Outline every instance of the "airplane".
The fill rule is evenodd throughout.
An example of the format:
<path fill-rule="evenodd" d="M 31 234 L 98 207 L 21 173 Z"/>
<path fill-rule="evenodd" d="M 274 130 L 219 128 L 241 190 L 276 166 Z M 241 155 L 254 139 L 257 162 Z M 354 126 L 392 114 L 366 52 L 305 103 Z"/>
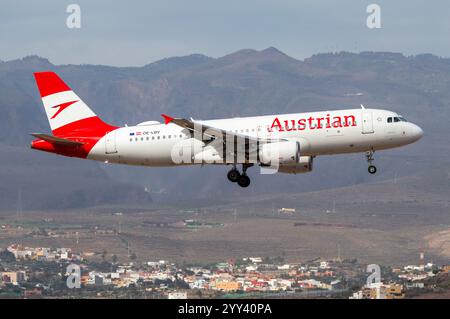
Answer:
<path fill-rule="evenodd" d="M 424 131 L 417 125 L 409 122 L 402 116 L 392 111 L 363 107 L 352 109 L 303 113 L 270 115 L 209 120 L 200 120 L 177 118 L 162 114 L 164 122 L 148 121 L 132 126 L 121 127 L 108 124 L 101 120 L 63 80 L 54 72 L 47 71 L 34 73 L 35 78 L 50 126 L 52 134 L 40 133 L 31 133 L 36 138 L 31 144 L 32 149 L 68 156 L 104 162 L 154 167 L 214 164 L 232 166 L 227 175 L 228 180 L 246 188 L 251 184 L 246 169 L 255 165 L 272 172 L 293 174 L 310 172 L 313 168 L 313 161 L 316 156 L 352 153 L 365 153 L 369 174 L 376 174 L 377 168 L 373 164 L 375 151 L 394 148 L 413 143 L 422 137 Z M 238 170 L 238 165 L 242 165 L 242 170 Z"/>

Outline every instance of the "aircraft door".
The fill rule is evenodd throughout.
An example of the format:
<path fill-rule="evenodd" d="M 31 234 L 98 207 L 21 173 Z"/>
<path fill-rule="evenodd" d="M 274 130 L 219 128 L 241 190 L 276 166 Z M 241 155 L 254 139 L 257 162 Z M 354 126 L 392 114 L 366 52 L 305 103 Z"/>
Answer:
<path fill-rule="evenodd" d="M 261 125 L 257 125 L 257 138 L 262 139 L 267 138 L 267 134 L 268 134 L 267 130 L 267 126 Z"/>
<path fill-rule="evenodd" d="M 373 115 L 372 111 L 364 110 L 362 110 L 362 134 L 369 134 L 374 133 L 373 122 Z"/>
<path fill-rule="evenodd" d="M 111 131 L 113 132 L 109 132 L 105 137 L 105 153 L 108 154 L 112 154 L 117 153 L 116 138 L 116 131 Z"/>

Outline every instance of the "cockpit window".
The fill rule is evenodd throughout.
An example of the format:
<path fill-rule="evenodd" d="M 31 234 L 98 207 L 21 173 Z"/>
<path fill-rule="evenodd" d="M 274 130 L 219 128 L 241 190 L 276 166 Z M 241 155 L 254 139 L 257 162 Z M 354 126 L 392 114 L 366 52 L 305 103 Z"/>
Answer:
<path fill-rule="evenodd" d="M 388 117 L 387 120 L 388 123 L 399 122 L 406 122 L 408 121 L 401 116 L 397 116 L 399 117 Z"/>

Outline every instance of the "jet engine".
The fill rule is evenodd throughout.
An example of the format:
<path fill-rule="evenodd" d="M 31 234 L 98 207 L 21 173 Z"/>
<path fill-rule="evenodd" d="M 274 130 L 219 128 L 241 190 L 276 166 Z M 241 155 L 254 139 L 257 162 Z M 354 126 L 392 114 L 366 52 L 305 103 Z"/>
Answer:
<path fill-rule="evenodd" d="M 283 141 L 281 142 L 264 144 L 260 146 L 259 155 L 260 162 L 264 166 L 272 166 L 282 164 L 295 163 L 299 160 L 300 156 L 300 143 L 295 141 Z"/>
<path fill-rule="evenodd" d="M 261 165 L 262 166 L 274 168 L 278 168 L 278 172 L 283 173 L 295 174 L 308 172 L 312 170 L 312 166 L 313 158 L 310 156 L 300 156 L 300 141 L 283 141 L 283 142 L 263 144 L 260 148 L 259 156 Z"/>

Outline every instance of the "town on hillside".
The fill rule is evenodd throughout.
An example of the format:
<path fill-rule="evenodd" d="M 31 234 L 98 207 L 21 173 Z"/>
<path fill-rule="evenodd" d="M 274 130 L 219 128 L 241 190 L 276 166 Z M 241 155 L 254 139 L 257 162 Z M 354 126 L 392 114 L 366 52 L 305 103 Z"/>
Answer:
<path fill-rule="evenodd" d="M 277 297 L 304 298 L 394 299 L 446 294 L 450 285 L 450 265 L 436 265 L 430 262 L 417 265 L 404 265 L 397 267 L 379 266 L 379 279 L 373 271 L 368 271 L 368 265 L 359 263 L 356 259 L 350 260 L 323 260 L 319 258 L 303 263 L 286 263 L 282 257 L 247 257 L 204 265 L 176 264 L 166 260 L 119 263 L 116 256 L 109 257 L 105 252 L 100 252 L 97 259 L 92 258 L 95 253 L 89 252 L 75 252 L 69 248 L 25 247 L 16 243 L 0 250 L 0 297 L 5 298 L 168 298 L 168 299 L 247 297 L 270 298 Z"/>

